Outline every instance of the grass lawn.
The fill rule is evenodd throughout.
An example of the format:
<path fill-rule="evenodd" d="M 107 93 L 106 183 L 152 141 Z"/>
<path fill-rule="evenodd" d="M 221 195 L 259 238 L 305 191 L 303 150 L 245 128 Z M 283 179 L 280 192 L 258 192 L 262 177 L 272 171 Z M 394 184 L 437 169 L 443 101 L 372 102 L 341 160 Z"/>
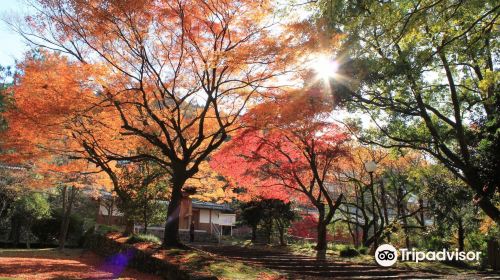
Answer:
<path fill-rule="evenodd" d="M 91 252 L 78 249 L 68 249 L 63 253 L 55 249 L 0 249 L 0 279 L 4 280 L 9 279 L 27 279 L 31 280 L 52 279 L 104 279 L 108 278 L 113 279 L 134 279 L 157 280 L 162 279 L 153 275 L 141 273 L 135 270 L 122 267 L 118 267 L 108 264 L 100 257 Z"/>

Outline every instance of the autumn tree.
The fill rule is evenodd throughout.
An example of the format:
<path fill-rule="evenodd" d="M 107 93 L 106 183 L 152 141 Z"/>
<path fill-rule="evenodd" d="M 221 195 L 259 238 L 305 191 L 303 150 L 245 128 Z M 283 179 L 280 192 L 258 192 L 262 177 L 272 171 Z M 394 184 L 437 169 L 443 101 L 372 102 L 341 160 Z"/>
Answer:
<path fill-rule="evenodd" d="M 4 152 L 0 156 L 3 161 L 23 166 L 24 173 L 27 178 L 25 186 L 31 189 L 43 189 L 61 186 L 62 216 L 60 231 L 59 245 L 60 249 L 64 249 L 70 218 L 75 199 L 81 187 L 90 185 L 93 174 L 99 171 L 95 166 L 89 166 L 88 162 L 75 157 L 82 149 L 80 143 L 75 140 L 71 133 L 81 110 L 81 104 L 92 104 L 96 99 L 89 91 L 89 87 L 84 86 L 89 74 L 90 67 L 78 67 L 62 56 L 39 50 L 35 50 L 26 54 L 26 58 L 17 65 L 20 73 L 16 75 L 10 90 L 10 106 L 4 115 L 9 124 L 8 128 L 2 134 Z M 67 73 L 66 78 L 59 73 Z M 89 93 L 86 99 L 84 93 Z"/>
<path fill-rule="evenodd" d="M 280 199 L 274 199 L 256 198 L 250 201 L 240 204 L 240 211 L 238 216 L 240 220 L 240 222 L 252 228 L 252 235 L 251 239 L 253 243 L 257 241 L 257 234 L 259 225 L 267 237 L 267 244 L 271 244 L 272 238 L 272 234 L 277 230 L 280 246 L 286 246 L 285 234 L 290 226 L 292 221 L 294 221 L 297 217 L 296 213 L 293 211 L 291 202 L 286 203 Z"/>
<path fill-rule="evenodd" d="M 498 116 L 500 107 L 498 65 L 496 59 L 498 52 L 498 23 L 500 6 L 497 1 L 414 0 L 408 1 L 359 1 L 327 0 L 320 2 L 321 18 L 328 23 L 331 31 L 343 35 L 340 49 L 331 50 L 340 58 L 342 65 L 337 79 L 332 79 L 333 94 L 349 104 L 351 108 L 360 110 L 371 116 L 378 128 L 379 135 L 359 135 L 363 141 L 386 147 L 410 148 L 426 152 L 444 165 L 475 192 L 474 202 L 493 220 L 500 223 L 498 170 L 500 166 L 498 128 Z"/>
<path fill-rule="evenodd" d="M 59 187 L 60 191 L 59 196 L 61 204 L 61 222 L 59 226 L 59 232 L 58 243 L 60 251 L 65 249 L 71 215 L 78 196 L 80 194 L 83 187 L 88 187 L 93 183 L 93 178 L 90 174 L 86 174 L 82 170 L 82 166 L 73 162 L 62 161 L 60 158 L 49 158 L 45 158 L 40 161 L 32 161 L 30 168 L 24 167 L 9 167 L 12 169 L 17 168 L 15 176 L 5 176 L 5 181 L 1 183 L 0 196 L 2 199 L 2 208 L 11 204 L 11 208 L 15 206 L 16 197 L 21 196 L 21 199 L 32 192 L 40 192 L 52 188 Z M 16 211 L 19 215 L 14 215 L 12 221 L 12 228 L 21 227 L 24 225 L 16 225 L 20 223 L 28 222 L 30 227 L 32 222 L 39 218 L 32 218 L 35 220 L 27 220 L 21 217 L 23 212 Z M 32 203 L 37 203 L 40 201 L 35 201 Z"/>
<path fill-rule="evenodd" d="M 35 192 L 31 192 L 17 199 L 14 206 L 13 214 L 12 218 L 17 220 L 19 228 L 24 230 L 26 238 L 26 244 L 27 248 L 30 248 L 31 236 L 32 235 L 31 228 L 35 221 L 49 216 L 50 212 L 50 206 L 46 198 L 43 194 Z M 19 239 L 19 234 L 15 238 Z"/>
<path fill-rule="evenodd" d="M 457 178 L 441 165 L 429 165 L 415 170 L 413 177 L 416 181 L 424 186 L 422 193 L 428 199 L 429 211 L 434 214 L 434 222 L 430 229 L 426 233 L 429 237 L 429 247 L 433 245 L 437 248 L 452 239 L 456 239 L 457 250 L 461 251 L 465 251 L 465 241 L 468 235 L 477 230 L 482 216 L 479 209 L 466 203 L 472 199 L 473 192 L 463 186 L 464 182 Z M 441 241 L 440 244 L 435 241 Z"/>
<path fill-rule="evenodd" d="M 344 144 L 348 140 L 348 136 L 336 125 L 328 121 L 328 110 L 322 110 L 331 107 L 330 99 L 319 90 L 315 88 L 298 92 L 294 92 L 278 97 L 274 101 L 260 105 L 246 115 L 247 127 L 235 137 L 212 159 L 214 167 L 223 174 L 236 181 L 238 185 L 247 189 L 249 196 L 254 195 L 285 200 L 296 200 L 312 204 L 319 212 L 318 229 L 318 242 L 316 247 L 318 251 L 326 250 L 327 243 L 326 238 L 327 226 L 332 220 L 342 200 L 342 194 L 335 194 L 331 188 L 334 179 L 332 172 L 339 167 L 340 162 L 349 154 Z"/>
<path fill-rule="evenodd" d="M 61 207 L 61 222 L 58 233 L 58 248 L 64 251 L 68 236 L 68 232 L 73 211 L 78 199 L 81 198 L 82 189 L 90 190 L 95 182 L 94 174 L 96 170 L 88 167 L 86 162 L 76 161 L 60 155 L 52 155 L 51 157 L 41 158 L 29 161 L 30 167 L 29 171 L 25 172 L 25 176 L 31 176 L 31 179 L 25 180 L 25 188 L 36 191 L 45 191 L 52 188 L 58 188 L 58 197 Z"/>
<path fill-rule="evenodd" d="M 63 172 L 56 175 L 59 178 L 56 181 L 60 188 L 61 209 L 62 215 L 61 223 L 59 233 L 58 243 L 60 250 L 64 250 L 66 245 L 72 212 L 82 188 L 83 187 L 92 183 L 92 179 L 85 175 L 83 171 L 74 171 L 72 172 Z M 46 176 L 56 176 L 53 174 L 46 174 Z M 55 186 L 53 185 L 49 185 L 46 187 Z"/>
<path fill-rule="evenodd" d="M 423 184 L 412 177 L 414 170 L 421 168 L 427 164 L 420 153 L 405 151 L 394 151 L 373 147 L 358 146 L 353 148 L 351 152 L 351 159 L 338 174 L 339 180 L 350 187 L 345 192 L 345 200 L 341 209 L 343 220 L 347 225 L 356 245 L 370 246 L 384 240 L 393 243 L 392 234 L 397 232 L 399 236 L 403 236 L 406 247 L 411 247 L 410 238 L 412 234 L 425 232 L 425 210 L 423 191 L 419 190 Z M 377 162 L 377 167 L 370 178 L 364 164 L 369 161 Z"/>
<path fill-rule="evenodd" d="M 142 222 L 144 233 L 147 233 L 148 226 L 152 223 L 163 223 L 156 218 L 163 216 L 158 212 L 164 210 L 163 205 L 158 201 L 165 200 L 168 194 L 167 189 L 164 185 L 168 179 L 167 174 L 163 169 L 151 162 L 140 162 L 138 163 L 121 163 L 117 171 L 120 184 L 115 190 L 118 195 L 118 199 L 115 204 L 122 213 L 126 213 L 126 218 L 136 222 Z"/>
<path fill-rule="evenodd" d="M 252 234 L 251 241 L 256 243 L 257 237 L 257 228 L 263 217 L 263 210 L 261 206 L 257 200 L 251 200 L 251 201 L 244 203 L 240 206 L 240 212 L 238 216 L 240 221 L 244 224 L 249 226 L 252 230 Z"/>
<path fill-rule="evenodd" d="M 293 221 L 296 220 L 297 216 L 295 212 L 293 211 L 291 202 L 286 203 L 279 199 L 269 199 L 265 200 L 261 200 L 264 205 L 264 220 L 268 219 L 271 221 L 271 225 L 275 227 L 277 231 L 279 239 L 279 244 L 284 247 L 287 243 L 285 239 L 285 234 Z"/>
<path fill-rule="evenodd" d="M 111 212 L 114 207 L 118 207 L 124 215 L 126 225 L 124 234 L 132 233 L 134 222 L 142 220 L 146 231 L 148 222 L 153 217 L 166 216 L 157 212 L 163 208 L 159 200 L 169 199 L 171 192 L 168 183 L 171 173 L 163 166 L 158 164 L 154 161 L 143 161 L 111 160 L 95 142 L 91 145 L 84 141 L 83 146 L 85 152 L 77 155 L 99 167 L 102 171 L 99 182 L 112 192 L 112 196 L 103 198 L 111 218 Z M 190 193 L 192 198 L 206 201 L 219 202 L 229 202 L 235 195 L 221 176 L 212 170 L 206 162 L 201 162 L 198 173 L 186 181 L 185 193 Z M 136 149 L 144 150 L 144 145 Z"/>
<path fill-rule="evenodd" d="M 65 150 L 72 150 L 75 142 L 71 141 L 71 135 L 68 129 L 71 124 L 70 119 L 77 117 L 77 112 L 80 112 L 82 104 L 92 104 L 95 100 L 91 94 L 87 99 L 85 93 L 90 93 L 88 87 L 82 86 L 90 75 L 89 69 L 79 68 L 60 55 L 34 50 L 26 54 L 24 59 L 16 66 L 21 74 L 16 75 L 12 85 L 9 89 L 11 93 L 11 105 L 4 115 L 9 123 L 9 128 L 2 135 L 6 152 L 2 155 L 2 159 L 7 162 L 20 163 L 38 158 L 48 158 L 59 155 Z M 67 72 L 67 76 L 59 74 Z"/>
<path fill-rule="evenodd" d="M 344 193 L 345 198 L 341 212 L 344 218 L 342 220 L 347 223 L 348 229 L 354 237 L 354 242 L 357 246 L 361 245 L 367 247 L 377 243 L 386 226 L 386 221 L 382 213 L 382 206 L 381 199 L 376 195 L 378 187 L 379 176 L 381 172 L 381 161 L 388 156 L 386 152 L 373 150 L 363 147 L 351 147 L 352 160 L 347 163 L 341 171 L 337 173 L 338 180 L 349 186 L 349 190 Z M 372 161 L 378 164 L 377 172 L 370 174 L 365 170 L 365 162 Z"/>
<path fill-rule="evenodd" d="M 150 185 L 164 178 L 168 173 L 165 168 L 153 162 L 145 161 L 138 162 L 113 160 L 109 158 L 118 152 L 143 151 L 148 148 L 139 141 L 125 140 L 118 134 L 120 123 L 113 120 L 108 112 L 94 106 L 102 100 L 90 88 L 90 75 L 95 75 L 99 71 L 89 65 L 79 65 L 63 56 L 39 50 L 30 52 L 18 66 L 23 75 L 17 75 L 13 88 L 13 106 L 6 114 L 11 124 L 9 128 L 3 135 L 4 143 L 8 152 L 1 157 L 10 162 L 21 163 L 35 170 L 44 180 L 30 182 L 29 186 L 33 188 L 48 188 L 58 185 L 62 185 L 63 218 L 61 226 L 60 248 L 64 248 L 64 238 L 73 204 L 81 185 L 76 180 L 79 175 L 81 180 L 90 175 L 96 178 L 94 182 L 117 194 L 117 198 L 113 202 L 113 206 L 128 205 L 123 207 L 127 223 L 126 232 L 132 232 L 133 217 L 138 217 L 131 206 L 144 197 L 136 195 L 138 191 L 149 193 Z M 213 198 L 220 196 L 220 192 L 212 192 L 211 187 L 220 187 L 211 180 L 215 175 L 205 168 L 208 164 L 202 163 L 200 173 L 190 185 L 211 184 L 198 189 Z M 166 194 L 169 190 L 161 183 L 157 192 Z M 100 122 L 103 126 L 92 126 L 92 121 Z M 115 147 L 109 156 L 107 147 Z M 155 168 L 141 168 L 155 165 Z M 148 194 L 142 201 L 147 202 Z M 67 73 L 64 78 L 59 73 Z M 153 169 L 153 173 L 144 171 Z"/>
<path fill-rule="evenodd" d="M 101 98 L 101 102 L 94 102 L 112 121 L 119 124 L 119 137 L 128 141 L 141 139 L 149 145 L 148 152 L 135 154 L 104 143 L 96 143 L 92 135 L 86 134 L 88 146 L 99 146 L 110 160 L 154 161 L 170 172 L 171 194 L 164 240 L 165 245 L 178 245 L 178 209 L 185 182 L 197 173 L 201 163 L 226 140 L 229 133 L 238 127 L 239 116 L 249 102 L 263 93 L 272 94 L 277 84 L 270 84 L 273 79 L 286 72 L 282 66 L 292 53 L 282 50 L 291 45 L 293 38 L 281 36 L 279 29 L 272 29 L 277 24 L 271 16 L 272 6 L 268 1 L 214 1 L 191 0 L 167 1 L 92 1 L 84 2 L 73 0 L 40 0 L 32 2 L 39 12 L 31 17 L 27 17 L 24 25 L 12 24 L 28 41 L 38 46 L 61 51 L 84 65 L 101 65 L 106 73 L 91 75 L 95 87 L 94 96 Z M 105 130 L 107 122 L 90 114 L 79 119 L 89 127 Z M 99 114 L 96 109 L 91 113 Z"/>

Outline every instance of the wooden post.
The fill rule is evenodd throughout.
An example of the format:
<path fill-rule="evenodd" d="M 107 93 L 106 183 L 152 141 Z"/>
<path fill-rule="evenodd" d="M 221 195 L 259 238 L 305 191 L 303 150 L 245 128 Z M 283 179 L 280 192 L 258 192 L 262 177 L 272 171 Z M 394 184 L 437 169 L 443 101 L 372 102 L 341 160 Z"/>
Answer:
<path fill-rule="evenodd" d="M 211 220 L 212 215 L 210 214 L 212 214 L 211 210 L 213 209 L 209 209 L 209 220 L 210 234 L 212 234 L 212 218 Z"/>
<path fill-rule="evenodd" d="M 183 211 L 181 211 L 181 214 L 188 217 L 187 226 L 186 224 L 186 229 L 190 229 L 190 227 L 192 220 L 192 214 L 193 214 L 192 210 L 191 205 L 185 203 L 187 202 L 183 201 L 182 205 L 181 203 L 181 209 L 185 204 L 186 208 L 186 213 L 183 213 Z M 182 218 L 184 218 L 183 216 Z"/>

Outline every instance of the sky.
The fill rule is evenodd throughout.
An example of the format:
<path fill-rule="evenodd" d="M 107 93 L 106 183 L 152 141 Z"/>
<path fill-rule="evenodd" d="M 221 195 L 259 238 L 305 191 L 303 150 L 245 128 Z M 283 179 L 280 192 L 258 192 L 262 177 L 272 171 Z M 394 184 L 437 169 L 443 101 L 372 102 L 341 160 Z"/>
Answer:
<path fill-rule="evenodd" d="M 22 58 L 23 54 L 28 48 L 23 40 L 19 35 L 14 32 L 10 30 L 8 24 L 2 19 L 6 16 L 13 13 L 22 14 L 27 10 L 27 7 L 23 0 L 0 0 L 0 66 L 14 66 L 16 59 Z"/>

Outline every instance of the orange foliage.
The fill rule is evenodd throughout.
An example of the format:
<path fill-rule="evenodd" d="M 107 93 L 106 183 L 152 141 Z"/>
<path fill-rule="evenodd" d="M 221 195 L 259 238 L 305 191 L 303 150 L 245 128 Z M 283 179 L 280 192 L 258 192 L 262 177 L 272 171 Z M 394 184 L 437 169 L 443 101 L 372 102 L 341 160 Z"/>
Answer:
<path fill-rule="evenodd" d="M 88 65 L 76 65 L 63 56 L 42 51 L 27 54 L 25 59 L 17 66 L 22 75 L 17 76 L 13 88 L 13 108 L 5 113 L 9 127 L 3 134 L 3 147 L 7 152 L 1 155 L 2 160 L 13 163 L 28 165 L 36 174 L 28 185 L 32 187 L 53 187 L 56 183 L 65 182 L 70 183 L 74 186 L 81 184 L 88 184 L 88 176 L 82 176 L 82 171 L 95 172 L 95 168 L 89 167 L 88 163 L 77 159 L 79 146 L 72 135 L 72 131 L 79 115 L 84 114 L 82 104 L 90 104 L 95 101 L 91 88 L 87 86 L 90 75 L 97 70 Z M 73 155 L 74 159 L 70 159 Z"/>
<path fill-rule="evenodd" d="M 196 185 L 200 196 L 212 200 L 228 200 L 234 195 L 208 166 L 205 161 L 235 130 L 241 127 L 240 116 L 249 106 L 259 103 L 262 97 L 271 97 L 281 91 L 279 86 L 284 76 L 293 80 L 288 67 L 302 41 L 278 27 L 274 17 L 269 17 L 273 9 L 273 1 L 215 1 L 193 0 L 169 1 L 121 1 L 33 0 L 39 12 L 29 17 L 19 31 L 30 38 L 36 33 L 36 42 L 60 50 L 63 54 L 44 52 L 29 54 L 19 66 L 22 74 L 16 79 L 15 93 L 16 109 L 8 114 L 12 125 L 7 134 L 11 160 L 39 162 L 37 166 L 53 169 L 56 165 L 51 164 L 57 157 L 64 157 L 68 170 L 74 164 L 73 170 L 94 172 L 102 169 L 110 178 L 98 177 L 98 181 L 117 187 L 116 161 L 154 161 L 170 173 L 175 196 L 179 197 L 179 191 L 186 184 Z"/>

